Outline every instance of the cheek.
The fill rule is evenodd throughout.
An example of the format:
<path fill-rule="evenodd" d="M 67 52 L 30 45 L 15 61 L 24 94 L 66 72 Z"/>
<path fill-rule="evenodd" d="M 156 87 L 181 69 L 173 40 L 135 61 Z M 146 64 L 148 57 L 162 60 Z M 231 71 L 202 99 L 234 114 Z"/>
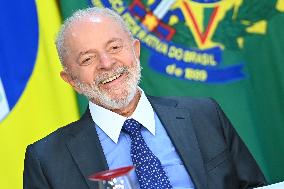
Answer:
<path fill-rule="evenodd" d="M 135 58 L 134 54 L 130 53 L 123 53 L 119 55 L 115 58 L 118 60 L 119 60 L 119 62 L 123 63 L 123 65 L 130 67 L 132 67 L 135 62 L 136 62 L 136 58 Z"/>
<path fill-rule="evenodd" d="M 92 68 L 90 68 L 86 66 L 86 67 L 75 68 L 73 69 L 74 71 L 72 72 L 73 74 L 80 82 L 89 84 L 93 82 L 94 80 L 95 74 Z"/>

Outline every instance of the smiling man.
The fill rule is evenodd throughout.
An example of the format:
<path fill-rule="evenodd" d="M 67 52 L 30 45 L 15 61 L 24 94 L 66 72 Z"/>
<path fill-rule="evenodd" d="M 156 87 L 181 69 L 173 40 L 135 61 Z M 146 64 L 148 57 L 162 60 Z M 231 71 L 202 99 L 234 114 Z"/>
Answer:
<path fill-rule="evenodd" d="M 58 53 L 64 69 L 60 74 L 63 80 L 70 84 L 76 91 L 88 97 L 89 101 L 89 107 L 81 119 L 62 128 L 28 147 L 26 152 L 24 176 L 24 189 L 58 189 L 64 188 L 73 189 L 98 188 L 97 184 L 88 180 L 89 175 L 101 171 L 135 164 L 135 171 L 130 175 L 135 188 L 147 189 L 156 188 L 169 188 L 226 189 L 251 188 L 264 185 L 265 180 L 258 166 L 246 147 L 216 102 L 211 99 L 198 99 L 173 97 L 169 98 L 151 97 L 147 95 L 138 86 L 140 78 L 140 42 L 134 38 L 121 17 L 111 10 L 103 8 L 91 8 L 77 12 L 64 23 L 60 31 L 56 42 Z"/>
<path fill-rule="evenodd" d="M 121 27 L 119 22 L 110 17 L 96 16 L 86 16 L 80 19 L 76 17 L 66 22 L 66 30 L 61 31 L 57 44 L 63 64 L 65 65 L 65 71 L 61 72 L 61 77 L 67 82 L 72 85 L 77 92 L 85 94 L 92 102 L 105 108 L 113 110 L 119 114 L 127 116 L 131 115 L 135 108 L 138 102 L 140 94 L 137 90 L 137 86 L 140 78 L 140 65 L 139 61 L 140 49 L 140 44 L 138 40 L 134 39 L 126 29 Z M 61 52 L 63 48 L 67 52 Z M 84 14 L 79 12 L 78 14 Z M 130 101 L 131 105 L 129 106 Z"/>

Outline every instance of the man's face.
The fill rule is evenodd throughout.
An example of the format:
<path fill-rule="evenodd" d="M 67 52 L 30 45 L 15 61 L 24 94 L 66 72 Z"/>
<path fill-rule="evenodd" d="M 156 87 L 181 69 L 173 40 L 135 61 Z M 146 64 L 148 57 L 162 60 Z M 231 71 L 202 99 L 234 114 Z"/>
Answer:
<path fill-rule="evenodd" d="M 110 109 L 119 109 L 128 105 L 133 98 L 137 91 L 137 86 L 140 79 L 140 64 L 139 60 L 140 52 L 140 43 L 136 40 L 132 40 L 129 36 L 121 27 L 118 23 L 107 17 L 97 16 L 83 18 L 84 19 L 74 23 L 68 28 L 65 43 L 67 47 L 67 54 L 65 57 L 65 63 L 67 67 L 69 76 L 68 82 L 80 93 L 85 95 L 97 104 Z"/>

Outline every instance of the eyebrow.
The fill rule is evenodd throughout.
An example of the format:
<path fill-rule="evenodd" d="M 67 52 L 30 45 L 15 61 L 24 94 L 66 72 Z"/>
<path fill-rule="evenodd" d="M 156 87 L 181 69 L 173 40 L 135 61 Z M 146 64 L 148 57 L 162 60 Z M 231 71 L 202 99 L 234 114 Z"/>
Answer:
<path fill-rule="evenodd" d="M 96 52 L 96 50 L 94 49 L 90 49 L 88 50 L 79 52 L 78 56 L 80 57 L 81 56 L 89 53 Z M 106 46 L 111 43 L 117 41 L 122 41 L 122 39 L 120 38 L 113 38 L 111 39 L 107 42 L 105 46 Z"/>
<path fill-rule="evenodd" d="M 78 58 L 79 58 L 84 55 L 89 53 L 93 53 L 97 51 L 94 49 L 90 49 L 86 51 L 82 51 L 78 54 Z"/>
<path fill-rule="evenodd" d="M 88 50 L 79 52 L 78 56 L 77 57 L 77 62 L 79 62 L 80 57 L 86 54 L 93 53 L 97 52 L 96 51 L 95 49 L 90 49 Z M 122 41 L 122 39 L 120 38 L 113 38 L 108 41 L 107 42 L 105 46 L 106 46 L 113 42 L 118 41 Z"/>
<path fill-rule="evenodd" d="M 122 39 L 120 38 L 113 38 L 107 42 L 106 45 L 106 46 L 111 43 L 117 41 L 122 41 Z"/>

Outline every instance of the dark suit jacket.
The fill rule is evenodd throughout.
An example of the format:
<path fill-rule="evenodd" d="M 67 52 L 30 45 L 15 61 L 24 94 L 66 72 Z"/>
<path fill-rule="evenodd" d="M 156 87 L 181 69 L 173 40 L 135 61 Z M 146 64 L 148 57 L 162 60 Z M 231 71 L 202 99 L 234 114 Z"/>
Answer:
<path fill-rule="evenodd" d="M 197 189 L 229 189 L 250 188 L 263 185 L 265 184 L 265 179 L 254 159 L 218 105 L 212 99 L 171 98 L 148 97 L 155 111 L 159 117 L 183 162 Z M 88 176 L 96 172 L 108 169 L 107 163 L 89 111 L 87 110 L 81 119 L 64 127 L 59 129 L 53 133 L 28 147 L 26 152 L 24 176 L 24 189 L 78 189 L 97 188 L 95 183 L 88 180 Z"/>

